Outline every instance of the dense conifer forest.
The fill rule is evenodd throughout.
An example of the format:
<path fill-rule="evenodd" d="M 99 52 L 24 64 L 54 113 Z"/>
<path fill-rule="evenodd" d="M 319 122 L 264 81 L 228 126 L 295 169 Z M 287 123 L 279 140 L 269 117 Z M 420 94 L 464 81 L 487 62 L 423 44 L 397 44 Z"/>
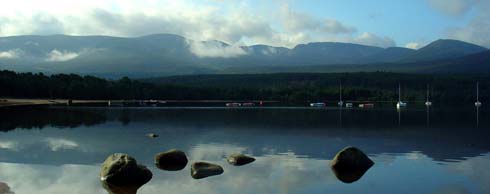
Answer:
<path fill-rule="evenodd" d="M 490 75 L 459 75 L 437 74 L 407 74 L 376 72 L 370 73 L 297 73 L 262 74 L 199 75 L 189 76 L 177 76 L 137 80 L 126 77 L 115 80 L 111 80 L 90 76 L 84 76 L 73 74 L 59 74 L 47 75 L 40 73 L 19 73 L 4 70 L 0 72 L 0 97 L 7 98 L 50 98 L 79 99 L 149 99 L 172 100 L 275 100 L 287 103 L 300 103 L 316 101 L 337 101 L 339 97 L 339 86 L 342 81 L 344 101 L 393 101 L 397 99 L 398 84 L 401 84 L 403 98 L 408 101 L 425 101 L 427 83 L 430 87 L 432 101 L 449 104 L 458 104 L 475 101 L 476 96 L 476 81 L 480 82 L 480 99 L 487 99 L 490 80 Z"/>

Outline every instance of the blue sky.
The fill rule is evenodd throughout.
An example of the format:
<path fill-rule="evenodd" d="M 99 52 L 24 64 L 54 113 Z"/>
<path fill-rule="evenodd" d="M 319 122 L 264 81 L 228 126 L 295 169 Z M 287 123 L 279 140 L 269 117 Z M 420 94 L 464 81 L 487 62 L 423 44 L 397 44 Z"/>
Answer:
<path fill-rule="evenodd" d="M 373 1 L 345 0 L 341 1 L 335 0 L 316 0 L 314 1 L 298 1 L 294 2 L 294 6 L 305 12 L 309 12 L 319 17 L 335 18 L 345 24 L 354 26 L 361 30 L 371 32 L 380 35 L 392 37 L 398 43 L 403 45 L 415 41 L 420 41 L 424 42 L 442 38 L 447 38 L 446 30 L 450 27 L 458 27 L 463 26 L 469 22 L 473 14 L 467 13 L 457 17 L 440 12 L 436 10 L 425 0 L 379 0 Z"/>
<path fill-rule="evenodd" d="M 384 47 L 396 46 L 418 48 L 440 38 L 448 38 L 466 41 L 485 46 L 490 48 L 490 12 L 490 1 L 486 0 L 269 0 L 138 0 L 87 0 L 81 1 L 47 0 L 43 1 L 29 0 L 19 0 L 4 3 L 0 10 L 0 36 L 24 35 L 33 34 L 104 35 L 130 37 L 158 33 L 168 33 L 177 34 L 196 40 L 219 40 L 238 45 L 265 44 L 277 46 L 293 47 L 298 44 L 323 41 L 349 42 Z"/>

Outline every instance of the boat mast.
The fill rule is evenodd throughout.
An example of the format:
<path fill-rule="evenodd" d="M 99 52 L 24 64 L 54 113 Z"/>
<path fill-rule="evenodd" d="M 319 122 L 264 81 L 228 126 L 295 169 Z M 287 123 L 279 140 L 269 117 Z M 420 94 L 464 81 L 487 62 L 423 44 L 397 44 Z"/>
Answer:
<path fill-rule="evenodd" d="M 427 93 L 426 102 L 429 102 L 429 84 L 427 84 Z"/>
<path fill-rule="evenodd" d="M 340 98 L 340 102 L 342 102 L 342 83 L 340 80 L 340 92 L 339 90 Z"/>
<path fill-rule="evenodd" d="M 477 102 L 479 102 L 479 82 L 477 82 Z"/>
<path fill-rule="evenodd" d="M 401 87 L 399 82 L 399 88 L 398 86 L 399 93 L 398 91 L 399 95 L 398 101 L 399 100 L 398 102 L 401 102 Z"/>

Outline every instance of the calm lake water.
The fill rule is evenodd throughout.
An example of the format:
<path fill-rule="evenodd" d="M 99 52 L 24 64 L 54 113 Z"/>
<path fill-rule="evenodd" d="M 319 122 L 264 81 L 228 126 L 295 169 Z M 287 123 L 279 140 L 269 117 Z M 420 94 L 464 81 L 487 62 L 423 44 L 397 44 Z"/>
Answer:
<path fill-rule="evenodd" d="M 100 165 L 108 155 L 119 152 L 128 153 L 153 171 L 153 179 L 139 190 L 139 194 L 173 193 L 178 194 L 291 194 L 302 193 L 315 194 L 338 193 L 419 193 L 423 194 L 450 193 L 490 193 L 490 113 L 484 107 L 478 112 L 470 107 L 466 109 L 441 110 L 409 109 L 398 112 L 393 109 L 372 110 L 344 109 L 274 108 L 255 109 L 197 108 L 47 108 L 16 110 L 0 110 L 0 160 L 0 182 L 7 183 L 14 194 L 106 194 L 99 182 Z M 224 168 L 224 174 L 199 180 L 191 179 L 189 165 L 182 171 L 172 172 L 162 171 L 153 166 L 154 154 L 173 148 L 181 149 L 186 152 L 190 161 L 207 161 L 219 164 Z M 356 146 L 365 152 L 376 164 L 357 182 L 347 184 L 338 180 L 328 165 L 334 155 L 345 146 Z M 238 167 L 229 166 L 223 158 L 232 153 L 244 153 L 254 156 L 257 160 L 249 165 Z M 148 133 L 160 134 L 160 138 L 150 139 L 144 135 Z"/>

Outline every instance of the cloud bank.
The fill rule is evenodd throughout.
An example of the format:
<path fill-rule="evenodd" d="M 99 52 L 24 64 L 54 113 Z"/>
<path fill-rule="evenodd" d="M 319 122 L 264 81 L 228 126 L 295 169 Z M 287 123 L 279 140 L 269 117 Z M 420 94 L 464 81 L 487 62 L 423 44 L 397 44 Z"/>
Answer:
<path fill-rule="evenodd" d="M 406 48 L 415 49 L 419 49 L 421 45 L 419 43 L 413 42 L 411 42 L 405 45 Z"/>
<path fill-rule="evenodd" d="M 199 57 L 223 58 L 229 58 L 241 56 L 247 54 L 245 50 L 243 50 L 240 46 L 236 45 L 226 45 L 216 41 L 199 42 L 193 41 L 194 42 L 189 42 L 190 50 L 192 53 Z"/>
<path fill-rule="evenodd" d="M 446 15 L 460 19 L 463 18 L 471 13 L 475 14 L 470 18 L 468 23 L 461 26 L 447 28 L 446 34 L 449 38 L 456 39 L 473 43 L 488 47 L 490 47 L 490 36 L 487 35 L 490 34 L 490 12 L 487 10 L 490 10 L 490 1 L 486 0 L 428 0 L 429 4 L 434 8 L 440 12 Z"/>
<path fill-rule="evenodd" d="M 171 0 L 153 1 L 148 0 L 138 1 L 123 1 L 109 0 L 105 1 L 87 0 L 80 2 L 68 2 L 59 0 L 39 1 L 28 0 L 5 2 L 0 10 L 0 36 L 35 34 L 104 35 L 130 37 L 158 33 L 166 33 L 177 34 L 197 41 L 210 40 L 220 40 L 231 44 L 244 43 L 249 45 L 256 44 L 264 44 L 291 47 L 301 43 L 322 41 L 326 40 L 335 41 L 356 41 L 367 44 L 375 45 L 392 45 L 392 40 L 387 44 L 387 39 L 364 37 L 366 33 L 373 37 L 383 37 L 383 36 L 361 31 L 356 28 L 334 18 L 324 18 L 290 8 L 288 1 L 260 2 L 266 6 L 251 5 L 246 1 L 207 1 L 199 2 L 187 0 L 175 1 Z M 54 53 L 53 60 L 66 59 L 65 57 L 58 57 L 59 51 Z M 238 48 L 233 51 L 223 51 L 224 52 L 239 52 Z M 273 8 L 278 11 L 269 11 Z"/>
<path fill-rule="evenodd" d="M 434 8 L 440 11 L 445 14 L 452 16 L 460 16 L 467 13 L 470 10 L 474 7 L 474 5 L 480 2 L 480 0 L 428 0 L 429 4 Z"/>
<path fill-rule="evenodd" d="M 396 44 L 394 40 L 389 37 L 380 37 L 374 34 L 366 32 L 364 32 L 359 36 L 353 39 L 352 42 L 361 44 L 374 46 L 383 47 L 392 47 L 396 46 Z"/>
<path fill-rule="evenodd" d="M 78 143 L 74 142 L 75 141 L 59 138 L 47 138 L 45 141 L 52 151 L 57 151 L 64 150 L 75 149 L 79 147 Z"/>
<path fill-rule="evenodd" d="M 74 59 L 79 56 L 79 54 L 74 52 L 62 51 L 60 51 L 56 49 L 53 50 L 47 54 L 47 56 L 46 61 L 53 62 L 61 62 L 68 61 Z"/>
<path fill-rule="evenodd" d="M 0 59 L 12 59 L 19 58 L 20 54 L 21 56 L 21 51 L 18 49 L 13 49 L 15 50 L 1 51 L 0 52 Z"/>

